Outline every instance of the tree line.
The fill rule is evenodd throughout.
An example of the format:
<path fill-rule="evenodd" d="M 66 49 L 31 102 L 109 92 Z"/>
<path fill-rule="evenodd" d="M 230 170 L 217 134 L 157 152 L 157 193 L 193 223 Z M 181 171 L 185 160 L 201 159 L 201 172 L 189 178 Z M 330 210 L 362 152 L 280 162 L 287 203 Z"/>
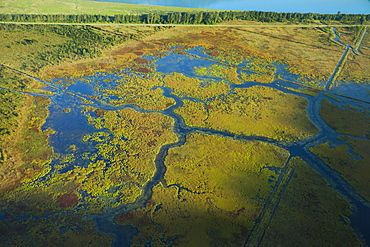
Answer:
<path fill-rule="evenodd" d="M 317 20 L 320 21 L 338 21 L 344 23 L 359 24 L 363 24 L 370 20 L 370 15 L 358 14 L 341 14 L 339 11 L 338 14 L 325 14 L 303 13 L 285 13 L 273 12 L 251 11 L 242 11 L 204 12 L 200 11 L 195 13 L 185 12 L 176 12 L 164 14 L 156 13 L 152 13 L 139 15 L 123 14 L 117 14 L 112 16 L 106 15 L 90 15 L 86 14 L 72 15 L 55 14 L 51 15 L 33 14 L 0 14 L 0 21 L 9 22 L 42 22 L 65 23 L 105 23 L 150 24 L 216 24 L 225 21 L 242 20 L 264 22 L 283 22 L 287 21 L 304 23 L 304 22 Z"/>

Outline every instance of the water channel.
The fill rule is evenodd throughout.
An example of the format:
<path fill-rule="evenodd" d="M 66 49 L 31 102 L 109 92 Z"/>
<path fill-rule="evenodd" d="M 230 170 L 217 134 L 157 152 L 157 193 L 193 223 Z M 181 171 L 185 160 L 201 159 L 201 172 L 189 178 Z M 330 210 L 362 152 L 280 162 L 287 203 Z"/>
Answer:
<path fill-rule="evenodd" d="M 170 149 L 184 144 L 189 133 L 203 133 L 209 135 L 215 135 L 238 140 L 259 141 L 273 144 L 290 152 L 291 157 L 299 156 L 316 171 L 338 192 L 351 204 L 353 214 L 351 218 L 352 225 L 362 239 L 364 244 L 370 245 L 370 236 L 366 233 L 370 232 L 370 203 L 358 195 L 348 182 L 343 179 L 339 173 L 326 166 L 320 159 L 310 152 L 309 148 L 329 141 L 333 145 L 347 145 L 351 152 L 351 147 L 344 141 L 337 139 L 340 135 L 335 131 L 323 120 L 319 114 L 322 100 L 327 99 L 333 103 L 340 104 L 325 94 L 332 91 L 345 95 L 352 96 L 352 92 L 360 86 L 354 83 L 344 84 L 332 89 L 326 86 L 326 82 L 322 82 L 322 88 L 327 89 L 314 96 L 310 96 L 296 91 L 305 87 L 299 80 L 302 76 L 289 73 L 283 64 L 269 64 L 277 70 L 273 83 L 265 84 L 249 81 L 245 81 L 241 86 L 229 82 L 230 88 L 229 95 L 236 88 L 247 88 L 255 86 L 269 87 L 287 93 L 306 98 L 308 102 L 306 110 L 307 116 L 319 131 L 316 135 L 294 142 L 284 142 L 261 136 L 253 136 L 237 135 L 226 132 L 203 128 L 186 126 L 182 117 L 173 111 L 183 105 L 183 100 L 188 99 L 200 102 L 197 98 L 181 97 L 174 95 L 172 89 L 167 87 L 158 87 L 163 90 L 163 96 L 175 100 L 175 105 L 161 111 L 144 110 L 135 105 L 131 104 L 116 106 L 107 103 L 111 99 L 116 99 L 114 95 L 105 94 L 98 100 L 86 96 L 99 96 L 108 89 L 115 88 L 121 78 L 118 74 L 97 73 L 92 76 L 75 79 L 56 79 L 50 82 L 41 81 L 50 87 L 44 88 L 56 93 L 50 97 L 52 103 L 49 108 L 50 114 L 43 128 L 50 128 L 58 132 L 50 136 L 50 143 L 54 148 L 55 152 L 66 156 L 69 145 L 76 145 L 81 154 L 72 166 L 68 166 L 57 171 L 62 174 L 76 166 L 87 166 L 87 161 L 81 158 L 83 152 L 95 152 L 94 145 L 81 141 L 84 135 L 93 133 L 98 131 L 94 126 L 88 123 L 86 112 L 82 109 L 86 105 L 109 111 L 131 108 L 141 113 L 156 112 L 168 116 L 174 120 L 173 132 L 178 136 L 178 141 L 162 146 L 155 160 L 156 172 L 149 182 L 145 184 L 140 195 L 135 202 L 112 208 L 106 208 L 105 214 L 85 215 L 85 219 L 92 218 L 95 222 L 97 231 L 115 236 L 113 246 L 129 246 L 130 240 L 138 231 L 132 227 L 123 227 L 116 224 L 113 219 L 118 215 L 142 207 L 148 201 L 152 194 L 152 188 L 162 180 L 165 172 L 165 166 L 164 161 Z M 192 68 L 196 66 L 209 66 L 218 62 L 212 61 L 200 47 L 179 54 L 171 51 L 161 58 L 155 60 L 156 71 L 166 74 L 176 72 L 191 77 L 202 77 L 195 74 Z M 55 172 L 60 161 L 56 158 L 51 165 L 52 170 L 39 180 L 47 180 L 50 175 Z M 168 66 L 172 61 L 180 62 L 187 66 Z M 238 74 L 245 70 L 246 61 L 239 65 Z M 369 107 L 368 103 L 356 102 L 360 106 Z M 362 85 L 361 89 L 370 89 L 369 84 Z M 363 95 L 362 99 L 369 101 L 369 95 Z M 126 72 L 132 73 L 140 76 L 140 73 L 126 70 Z M 79 191 L 82 197 L 87 196 L 83 191 Z M 348 100 L 342 104 L 351 104 L 352 101 Z M 193 55 L 200 57 L 199 59 L 194 59 Z M 214 81 L 218 78 L 209 77 Z M 347 47 L 344 53 L 349 52 Z M 108 130 L 98 130 L 105 131 L 110 134 Z M 104 159 L 102 156 L 97 159 Z"/>

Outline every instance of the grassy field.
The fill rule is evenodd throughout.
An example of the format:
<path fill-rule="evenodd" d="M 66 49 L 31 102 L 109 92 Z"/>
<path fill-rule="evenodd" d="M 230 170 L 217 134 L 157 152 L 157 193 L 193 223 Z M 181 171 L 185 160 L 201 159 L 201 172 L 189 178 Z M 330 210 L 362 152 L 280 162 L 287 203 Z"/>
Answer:
<path fill-rule="evenodd" d="M 200 9 L 174 7 L 154 6 L 118 3 L 90 1 L 84 0 L 38 0 L 34 1 L 28 0 L 0 0 L 0 13 L 11 14 L 24 14 L 22 13 L 31 14 L 102 14 L 106 15 L 121 14 L 139 14 L 151 12 L 163 12 L 163 13 L 180 11 L 183 12 L 191 12 Z"/>

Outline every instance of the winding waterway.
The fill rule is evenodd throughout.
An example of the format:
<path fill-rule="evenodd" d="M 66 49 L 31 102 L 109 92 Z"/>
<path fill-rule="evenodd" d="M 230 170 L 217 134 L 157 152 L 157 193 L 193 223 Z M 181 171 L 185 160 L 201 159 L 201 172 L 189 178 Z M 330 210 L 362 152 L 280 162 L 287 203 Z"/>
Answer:
<path fill-rule="evenodd" d="M 170 149 L 181 146 L 185 144 L 187 135 L 194 133 L 201 133 L 209 135 L 214 135 L 237 140 L 258 141 L 272 144 L 289 151 L 291 157 L 300 157 L 316 171 L 338 192 L 351 204 L 352 212 L 351 223 L 365 245 L 370 245 L 370 216 L 370 203 L 357 194 L 347 181 L 343 179 L 339 173 L 331 169 L 309 150 L 310 148 L 326 142 L 337 145 L 347 145 L 351 152 L 351 147 L 344 141 L 337 139 L 340 135 L 327 124 L 319 114 L 322 100 L 327 99 L 334 103 L 340 104 L 327 96 L 327 92 L 336 92 L 345 96 L 357 88 L 359 84 L 350 83 L 331 88 L 331 84 L 338 67 L 334 71 L 332 77 L 326 82 L 322 82 L 322 91 L 315 96 L 310 96 L 296 91 L 296 89 L 307 87 L 299 82 L 300 75 L 295 75 L 288 72 L 283 64 L 270 64 L 277 70 L 275 80 L 268 84 L 246 81 L 241 86 L 229 82 L 230 88 L 229 95 L 236 88 L 249 88 L 255 86 L 269 87 L 287 93 L 306 98 L 308 102 L 306 109 L 307 116 L 319 131 L 316 135 L 293 142 L 280 141 L 262 136 L 253 136 L 239 135 L 211 129 L 187 126 L 182 117 L 174 112 L 177 108 L 182 107 L 184 99 L 201 100 L 193 98 L 175 96 L 171 88 L 160 86 L 164 96 L 174 100 L 175 105 L 161 111 L 145 110 L 135 105 L 131 104 L 116 106 L 107 103 L 115 95 L 105 95 L 100 101 L 87 96 L 97 96 L 107 89 L 115 87 L 120 77 L 115 74 L 97 73 L 93 76 L 76 79 L 56 79 L 50 82 L 38 80 L 49 86 L 47 89 L 56 93 L 50 97 L 52 103 L 49 108 L 50 114 L 43 128 L 50 128 L 58 132 L 50 136 L 50 143 L 54 148 L 55 152 L 62 155 L 69 154 L 65 152 L 71 144 L 78 146 L 80 152 L 94 152 L 93 146 L 81 141 L 83 136 L 97 131 L 87 120 L 83 107 L 88 106 L 109 111 L 114 111 L 129 108 L 141 113 L 150 113 L 155 112 L 168 116 L 174 120 L 173 131 L 178 138 L 176 142 L 164 145 L 160 149 L 155 159 L 156 171 L 151 179 L 142 189 L 142 193 L 134 202 L 113 208 L 107 208 L 103 214 L 85 215 L 86 219 L 90 218 L 94 220 L 97 231 L 115 236 L 113 246 L 129 246 L 130 240 L 138 231 L 132 227 L 123 227 L 116 224 L 114 218 L 118 215 L 144 206 L 151 197 L 153 187 L 162 181 L 166 170 L 165 159 Z M 166 56 L 155 61 L 156 71 L 166 74 L 176 72 L 191 77 L 200 76 L 193 73 L 190 68 L 197 66 L 207 66 L 218 63 L 203 53 L 201 48 L 196 48 L 180 55 L 175 52 L 167 52 Z M 56 158 L 51 165 L 52 170 L 39 180 L 46 180 L 55 171 L 55 167 L 60 161 Z M 187 66 L 166 66 L 172 61 L 181 61 Z M 74 165 L 85 166 L 86 161 L 78 157 Z M 343 45 L 343 56 L 350 52 L 350 48 Z M 239 65 L 238 74 L 245 70 L 244 63 Z M 58 172 L 63 173 L 74 167 L 66 167 Z M 368 106 L 368 103 L 358 101 L 356 104 Z M 369 97 L 365 95 L 361 98 L 369 101 Z M 343 58 L 338 62 L 338 66 L 343 62 Z M 65 109 L 70 109 L 66 113 Z"/>

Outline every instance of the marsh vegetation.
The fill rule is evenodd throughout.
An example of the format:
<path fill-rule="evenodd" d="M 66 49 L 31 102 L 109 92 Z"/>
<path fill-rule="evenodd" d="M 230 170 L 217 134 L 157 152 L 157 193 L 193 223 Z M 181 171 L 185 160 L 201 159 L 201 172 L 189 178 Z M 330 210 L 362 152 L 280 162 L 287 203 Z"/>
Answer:
<path fill-rule="evenodd" d="M 360 44 L 360 50 L 365 50 L 369 34 L 353 29 L 338 29 L 345 35 L 335 42 L 336 32 L 330 28 L 274 27 L 167 27 L 2 25 L 0 83 L 1 114 L 0 125 L 0 176 L 1 180 L 0 219 L 0 233 L 6 245 L 32 246 L 72 244 L 78 246 L 174 246 L 239 246 L 245 244 L 270 245 L 278 240 L 281 246 L 308 244 L 315 245 L 357 246 L 370 242 L 367 235 L 369 194 L 368 174 L 369 166 L 369 94 L 363 93 L 360 98 L 352 92 L 369 90 L 369 79 L 366 73 L 369 57 L 345 46 Z M 346 49 L 349 54 L 340 71 L 335 70 Z M 326 87 L 334 73 L 338 74 L 331 87 Z"/>

